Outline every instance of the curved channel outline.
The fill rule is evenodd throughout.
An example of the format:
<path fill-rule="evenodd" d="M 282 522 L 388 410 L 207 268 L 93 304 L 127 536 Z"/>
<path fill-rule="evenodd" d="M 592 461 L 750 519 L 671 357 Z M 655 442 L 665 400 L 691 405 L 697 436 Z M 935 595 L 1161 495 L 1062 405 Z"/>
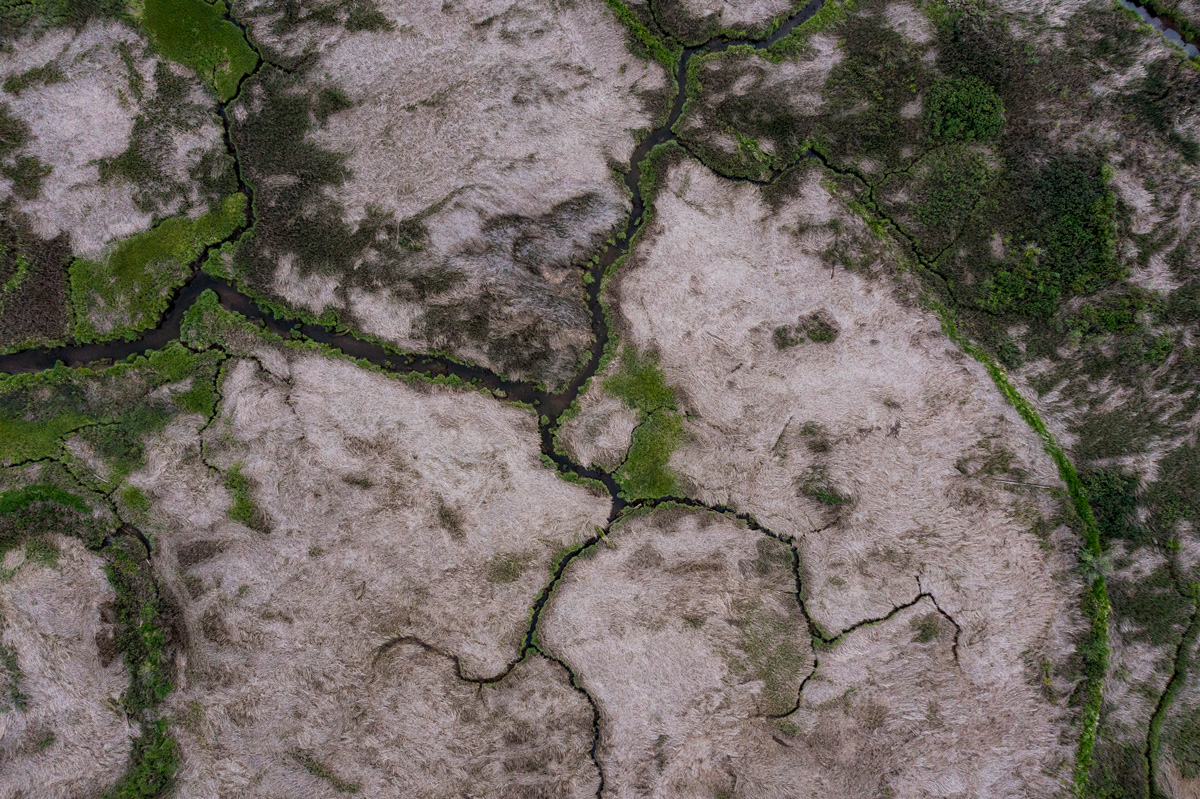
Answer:
<path fill-rule="evenodd" d="M 699 46 L 683 47 L 674 74 L 676 94 L 666 121 L 634 148 L 624 179 L 633 206 L 622 236 L 601 251 L 587 270 L 587 301 L 593 336 L 588 358 L 563 390 L 553 393 L 529 381 L 511 381 L 481 366 L 461 363 L 444 356 L 405 353 L 321 326 L 281 319 L 263 310 L 233 284 L 198 269 L 211 252 L 253 227 L 253 189 L 242 180 L 241 159 L 231 135 L 226 102 L 219 109 L 227 152 L 233 157 L 240 188 L 248 194 L 247 226 L 234 237 L 208 247 L 194 263 L 193 276 L 178 290 L 161 324 L 136 340 L 29 349 L 0 356 L 0 372 L 17 373 L 43 371 L 61 360 L 71 366 L 113 360 L 159 348 L 177 339 L 184 313 L 206 289 L 216 292 L 222 306 L 287 337 L 297 333 L 393 372 L 417 372 L 431 376 L 451 375 L 533 406 L 539 414 L 541 450 L 557 469 L 601 482 L 612 497 L 609 524 L 628 506 L 611 472 L 584 467 L 556 450 L 553 438 L 560 417 L 597 370 L 611 334 L 600 294 L 606 272 L 628 252 L 645 219 L 645 201 L 639 186 L 646 157 L 655 146 L 678 140 L 672 129 L 681 116 L 686 100 L 686 78 L 689 61 L 694 55 L 720 52 L 739 45 L 762 51 L 787 36 L 823 8 L 825 0 L 811 0 L 769 35 L 758 39 L 731 39 L 719 34 Z M 1041 438 L 1056 462 L 1084 522 L 1087 551 L 1100 549 L 1095 522 L 1074 468 L 1028 401 L 1018 393 L 989 355 L 956 330 L 950 312 L 934 302 L 948 336 L 987 368 L 1000 390 Z M 1075 794 L 1083 796 L 1098 728 L 1102 676 L 1086 686 L 1087 701 L 1075 772 Z M 531 611 L 530 625 L 516 663 L 537 649 L 536 626 L 546 602 L 570 561 L 602 538 L 606 528 L 564 557 Z M 1098 606 L 1092 615 L 1093 632 L 1104 646 L 1103 666 L 1107 672 L 1108 599 L 1102 576 L 1092 586 Z M 572 684 L 587 697 L 597 716 L 592 755 L 604 781 L 603 770 L 595 756 L 599 733 L 599 712 L 593 700 L 572 676 Z M 259 61 L 251 72 L 256 75 L 266 61 L 242 24 L 229 14 L 228 19 L 240 28 Z M 836 174 L 850 175 L 810 149 L 796 159 L 815 157 Z M 791 165 L 770 174 L 768 180 L 746 180 L 764 186 L 784 175 Z M 886 217 L 882 219 L 904 239 L 906 232 Z M 232 102 L 238 96 L 249 73 L 240 80 Z M 918 250 L 914 255 L 920 266 L 929 271 Z M 693 500 L 674 500 L 683 504 L 705 507 Z M 956 621 L 955 656 L 960 629 Z M 923 590 L 909 606 L 926 596 Z M 748 523 L 749 513 L 738 516 Z M 798 550 L 791 544 L 798 565 Z"/>

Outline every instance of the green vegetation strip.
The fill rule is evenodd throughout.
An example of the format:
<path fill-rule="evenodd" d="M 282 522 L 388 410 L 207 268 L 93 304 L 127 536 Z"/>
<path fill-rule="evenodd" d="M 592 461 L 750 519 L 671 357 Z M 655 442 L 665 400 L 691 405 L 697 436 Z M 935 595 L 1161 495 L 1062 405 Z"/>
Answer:
<path fill-rule="evenodd" d="M 1032 405 L 1010 382 L 1004 369 L 987 352 L 960 333 L 949 309 L 935 302 L 934 306 L 940 315 L 944 332 L 966 352 L 982 363 L 1004 396 L 1042 440 L 1045 449 L 1053 459 L 1073 501 L 1076 513 L 1083 527 L 1084 545 L 1081 556 L 1090 585 L 1084 598 L 1083 611 L 1090 624 L 1088 638 L 1080 650 L 1084 665 L 1084 683 L 1082 689 L 1081 718 L 1082 727 L 1074 774 L 1074 793 L 1081 799 L 1087 796 L 1088 778 L 1098 730 L 1103 686 L 1108 664 L 1108 630 L 1110 607 L 1104 575 L 1095 569 L 1089 575 L 1086 567 L 1099 559 L 1102 553 L 1100 532 L 1087 498 L 1086 490 L 1074 466 L 1057 443 Z"/>
<path fill-rule="evenodd" d="M 1147 774 L 1152 797 L 1156 799 L 1161 795 L 1155 788 L 1155 767 L 1158 761 L 1161 744 L 1162 731 L 1167 714 L 1187 679 L 1191 651 L 1200 632 L 1200 587 L 1193 585 L 1193 607 L 1191 620 L 1180 641 L 1176 653 L 1173 673 L 1150 722 L 1147 740 Z"/>
<path fill-rule="evenodd" d="M 821 31 L 839 20 L 855 7 L 855 0 L 825 0 L 818 11 L 811 17 L 766 49 L 759 52 L 775 64 L 787 58 L 798 56 L 802 51 L 808 39 L 813 33 Z"/>
<path fill-rule="evenodd" d="M 140 331 L 154 326 L 169 305 L 169 290 L 183 284 L 188 275 L 188 265 L 208 247 L 230 237 L 245 221 L 246 196 L 239 193 L 226 197 L 218 207 L 194 220 L 184 215 L 167 219 L 154 228 L 120 242 L 102 261 L 75 260 L 70 267 L 71 300 L 76 338 L 84 343 L 120 337 L 133 341 Z"/>
<path fill-rule="evenodd" d="M 676 479 L 669 466 L 670 455 L 683 439 L 682 418 L 678 412 L 673 391 L 666 383 L 656 356 L 639 354 L 635 348 L 626 345 L 622 352 L 619 372 L 604 381 L 604 388 L 611 394 L 624 400 L 627 406 L 639 412 L 640 422 L 633 432 L 631 445 L 624 462 L 614 475 L 626 499 L 662 498 L 676 493 Z"/>
<path fill-rule="evenodd" d="M 674 71 L 675 66 L 682 54 L 682 48 L 677 44 L 667 45 L 648 28 L 629 7 L 619 0 L 606 0 L 607 4 L 621 23 L 627 28 L 630 33 L 652 58 L 660 63 L 670 72 Z"/>

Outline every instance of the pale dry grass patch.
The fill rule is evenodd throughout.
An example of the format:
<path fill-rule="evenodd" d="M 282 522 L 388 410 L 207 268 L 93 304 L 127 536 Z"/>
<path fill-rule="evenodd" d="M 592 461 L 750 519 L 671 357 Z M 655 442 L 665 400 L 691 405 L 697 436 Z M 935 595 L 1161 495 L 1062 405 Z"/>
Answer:
<path fill-rule="evenodd" d="M 494 366 L 500 361 L 487 342 L 521 335 L 531 324 L 545 327 L 560 358 L 550 367 L 553 379 L 563 379 L 589 335 L 579 268 L 629 213 L 629 200 L 613 168 L 627 164 L 635 146 L 634 131 L 650 128 L 668 85 L 663 68 L 631 55 L 625 31 L 601 2 L 563 6 L 543 0 L 451 4 L 426 0 L 378 4 L 393 30 L 348 32 L 337 26 L 308 25 L 279 38 L 269 16 L 251 17 L 257 37 L 290 53 L 308 52 L 315 60 L 312 91 L 332 85 L 345 92 L 354 106 L 334 114 L 310 136 L 323 147 L 344 154 L 352 177 L 327 191 L 344 208 L 344 222 L 357 228 L 371 209 L 422 225 L 427 239 L 420 250 L 406 253 L 404 271 L 453 275 L 457 284 L 415 304 L 378 280 L 334 299 L 326 284 L 303 285 L 295 279 L 283 253 L 273 287 L 284 299 L 314 310 L 343 305 L 357 327 L 411 349 L 448 348 L 475 361 Z M 431 303 L 452 316 L 486 305 L 487 336 L 443 341 L 436 324 L 423 325 L 421 310 Z M 352 276 L 334 274 L 333 280 L 352 284 Z"/>
<path fill-rule="evenodd" d="M 336 359 L 261 346 L 260 360 L 232 361 L 224 379 L 222 412 L 204 435 L 205 461 L 226 474 L 237 463 L 266 531 L 253 530 L 228 518 L 232 500 L 222 475 L 201 463 L 194 419 L 179 421 L 149 445 L 147 466 L 130 479 L 153 499 L 152 521 L 161 549 L 155 564 L 181 600 L 188 641 L 179 689 L 171 701 L 184 753 L 180 796 L 324 794 L 334 790 L 313 774 L 313 762 L 372 797 L 404 787 L 405 795 L 456 796 L 463 786 L 494 796 L 570 796 L 595 794 L 595 772 L 586 756 L 591 736 L 591 710 L 558 668 L 535 660 L 484 693 L 452 677 L 454 657 L 467 677 L 490 677 L 516 659 L 532 605 L 560 551 L 581 542 L 606 520 L 607 502 L 558 478 L 539 461 L 536 422 L 531 414 L 472 391 L 395 380 Z M 410 644 L 386 645 L 413 635 L 445 654 L 425 656 Z"/>
<path fill-rule="evenodd" d="M 1060 707 L 1048 701 L 1024 674 L 1023 654 L 1034 649 L 1059 667 L 1074 648 L 1071 637 L 1080 628 L 1074 539 L 1061 527 L 1043 544 L 1031 531 L 1038 522 L 1059 512 L 1060 478 L 1040 442 L 1002 397 L 980 365 L 962 354 L 942 332 L 935 316 L 898 299 L 897 289 L 871 276 L 870 269 L 892 269 L 886 250 L 875 253 L 862 222 L 832 202 L 815 169 L 797 176 L 789 200 L 773 212 L 749 185 L 730 188 L 690 161 L 673 170 L 656 202 L 656 222 L 614 288 L 627 343 L 660 352 L 667 381 L 681 393 L 687 439 L 670 463 L 694 497 L 751 512 L 763 525 L 799 541 L 808 607 L 820 626 L 832 634 L 864 618 L 879 617 L 918 594 L 918 580 L 963 627 L 960 666 L 980 698 L 1011 685 L 1005 711 L 1030 723 L 1005 745 L 980 757 L 1028 760 L 1027 774 L 1062 759 L 1066 744 L 1042 749 L 1040 742 L 1064 730 Z M 772 331 L 816 312 L 833 319 L 840 334 L 833 340 L 778 348 Z M 829 261 L 811 228 L 835 218 L 860 258 L 855 272 Z"/>
<path fill-rule="evenodd" d="M 787 712 L 794 704 L 800 683 L 813 667 L 809 637 L 794 595 L 791 553 L 785 545 L 715 513 L 677 509 L 640 516 L 616 525 L 603 546 L 572 563 L 548 605 L 538 632 L 545 648 L 570 664 L 601 710 L 602 734 L 598 755 L 606 774 L 606 797 L 712 796 L 729 787 L 729 769 L 743 770 L 743 764 L 730 765 L 729 750 L 770 741 L 771 724 L 763 714 Z"/>
<path fill-rule="evenodd" d="M 142 36 L 119 22 L 91 22 L 76 34 L 59 28 L 37 38 L 26 37 L 17 41 L 11 51 L 0 54 L 0 82 L 34 68 L 53 66 L 61 70 L 63 81 L 24 87 L 17 96 L 0 92 L 0 100 L 10 105 L 13 115 L 29 126 L 30 140 L 18 153 L 36 158 L 52 170 L 42 179 L 39 197 L 16 200 L 16 207 L 32 219 L 34 233 L 49 240 L 62 233 L 70 234 L 73 253 L 82 257 L 99 258 L 108 244 L 150 228 L 153 216 L 134 203 L 135 186 L 123 179 L 100 181 L 99 161 L 119 156 L 128 148 L 136 119 L 145 109 L 156 88 L 154 74 L 159 57 L 142 53 L 146 43 Z M 172 180 L 191 183 L 190 170 L 205 152 L 221 145 L 221 128 L 214 118 L 207 118 L 173 135 L 170 151 L 159 153 L 161 165 Z M 135 97 L 119 49 L 126 46 L 143 86 L 141 99 Z M 205 106 L 208 101 L 198 86 L 188 102 Z"/>
<path fill-rule="evenodd" d="M 791 0 L 683 0 L 680 4 L 689 16 L 706 24 L 715 24 L 718 28 L 760 27 L 771 19 L 790 10 L 794 4 Z"/>
<path fill-rule="evenodd" d="M 55 535 L 52 540 L 59 553 L 54 567 L 18 557 L 4 567 L 17 567 L 14 575 L 0 582 L 0 643 L 15 653 L 17 688 L 23 697 L 20 707 L 9 707 L 9 696 L 0 696 L 0 797 L 15 799 L 32 796 L 61 799 L 98 794 L 124 772 L 134 730 L 121 710 L 120 700 L 130 677 L 114 644 L 109 605 L 116 597 L 105 576 L 102 560 L 73 538 Z"/>

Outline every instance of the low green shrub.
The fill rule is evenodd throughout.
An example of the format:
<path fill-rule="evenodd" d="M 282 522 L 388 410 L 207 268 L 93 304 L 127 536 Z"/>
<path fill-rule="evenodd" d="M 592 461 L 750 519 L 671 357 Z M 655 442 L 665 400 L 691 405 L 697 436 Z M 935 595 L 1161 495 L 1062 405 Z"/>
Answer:
<path fill-rule="evenodd" d="M 1057 310 L 1059 303 L 1070 297 L 1089 294 L 1122 276 L 1123 270 L 1116 257 L 1116 200 L 1108 184 L 1109 170 L 1099 157 L 1083 154 L 1060 154 L 1035 174 L 1018 173 L 1009 178 L 1016 184 L 1010 202 L 1028 211 L 1018 220 L 1020 245 L 1018 255 L 984 282 L 981 306 L 992 313 L 1008 313 L 1031 318 L 1048 318 Z"/>
<path fill-rule="evenodd" d="M 933 139 L 940 142 L 971 141 L 985 141 L 997 136 L 1002 126 L 1004 109 L 1002 100 L 989 85 L 974 76 L 943 78 L 934 81 L 925 98 L 924 111 L 927 128 Z"/>

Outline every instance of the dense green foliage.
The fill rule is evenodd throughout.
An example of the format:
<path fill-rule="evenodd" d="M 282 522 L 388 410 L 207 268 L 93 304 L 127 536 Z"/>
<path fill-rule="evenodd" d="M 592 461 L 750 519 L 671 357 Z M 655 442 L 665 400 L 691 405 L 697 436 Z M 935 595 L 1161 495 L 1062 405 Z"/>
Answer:
<path fill-rule="evenodd" d="M 1003 102 L 991 87 L 974 76 L 957 78 L 944 78 L 934 81 L 927 92 L 924 108 L 925 120 L 931 137 L 938 142 L 984 141 L 994 138 L 999 132 L 1003 123 Z"/>
<path fill-rule="evenodd" d="M 194 220 L 185 216 L 171 217 L 150 230 L 120 242 L 101 262 L 76 259 L 70 267 L 71 298 L 74 314 L 74 333 L 80 341 L 103 340 L 123 336 L 131 341 L 140 331 L 154 326 L 169 304 L 168 289 L 182 285 L 190 273 L 189 266 L 209 246 L 229 238 L 245 223 L 245 195 L 235 194 L 228 197 L 215 209 Z M 101 329 L 93 318 L 93 313 L 114 314 L 116 321 L 107 329 Z"/>
<path fill-rule="evenodd" d="M 220 100 L 227 101 L 234 96 L 242 79 L 258 65 L 258 57 L 239 28 L 225 18 L 229 8 L 223 0 L 208 3 L 203 0 L 145 0 L 140 20 L 155 47 L 167 58 L 192 68 L 212 86 Z"/>
<path fill-rule="evenodd" d="M 120 781 L 103 794 L 103 799 L 152 799 L 163 796 L 170 787 L 178 766 L 180 758 L 178 743 L 170 734 L 166 720 L 159 718 L 145 725 L 141 736 L 134 738 L 129 769 Z"/>
<path fill-rule="evenodd" d="M 1108 169 L 1099 158 L 1064 154 L 1055 158 L 1030 179 L 1017 185 L 1013 202 L 1028 210 L 1028 215 L 1019 222 L 1017 255 L 985 282 L 981 306 L 992 313 L 1010 313 L 1033 318 L 1051 318 L 1062 300 L 1072 296 L 1089 294 L 1122 275 L 1122 269 L 1116 257 L 1115 197 L 1108 185 Z"/>
<path fill-rule="evenodd" d="M 620 0 L 604 0 L 616 17 L 627 29 L 636 41 L 645 51 L 639 55 L 647 55 L 662 64 L 669 72 L 673 72 L 682 50 L 677 43 L 666 44 L 657 36 Z"/>
<path fill-rule="evenodd" d="M 108 578 L 116 593 L 117 642 L 133 680 L 124 700 L 127 712 L 135 714 L 154 706 L 168 695 L 173 688 L 170 664 L 166 655 L 167 637 L 164 628 L 164 606 L 148 573 L 140 566 L 139 557 L 130 551 L 137 543 L 129 541 L 126 547 L 112 549 L 106 567 Z"/>
<path fill-rule="evenodd" d="M 1092 469 L 1081 473 L 1080 477 L 1090 505 L 1095 515 L 1101 536 L 1107 541 L 1118 539 L 1139 539 L 1143 533 L 1136 519 L 1136 512 L 1138 504 L 1138 480 L 1136 476 L 1114 469 Z"/>
<path fill-rule="evenodd" d="M 641 356 L 635 348 L 626 346 L 622 352 L 619 370 L 603 382 L 607 392 L 624 400 L 629 407 L 639 411 L 640 422 L 633 432 L 631 446 L 624 462 L 614 475 L 627 499 L 660 498 L 676 492 L 675 477 L 669 466 L 670 455 L 683 440 L 682 418 L 676 409 L 674 391 L 667 385 L 656 355 Z"/>

